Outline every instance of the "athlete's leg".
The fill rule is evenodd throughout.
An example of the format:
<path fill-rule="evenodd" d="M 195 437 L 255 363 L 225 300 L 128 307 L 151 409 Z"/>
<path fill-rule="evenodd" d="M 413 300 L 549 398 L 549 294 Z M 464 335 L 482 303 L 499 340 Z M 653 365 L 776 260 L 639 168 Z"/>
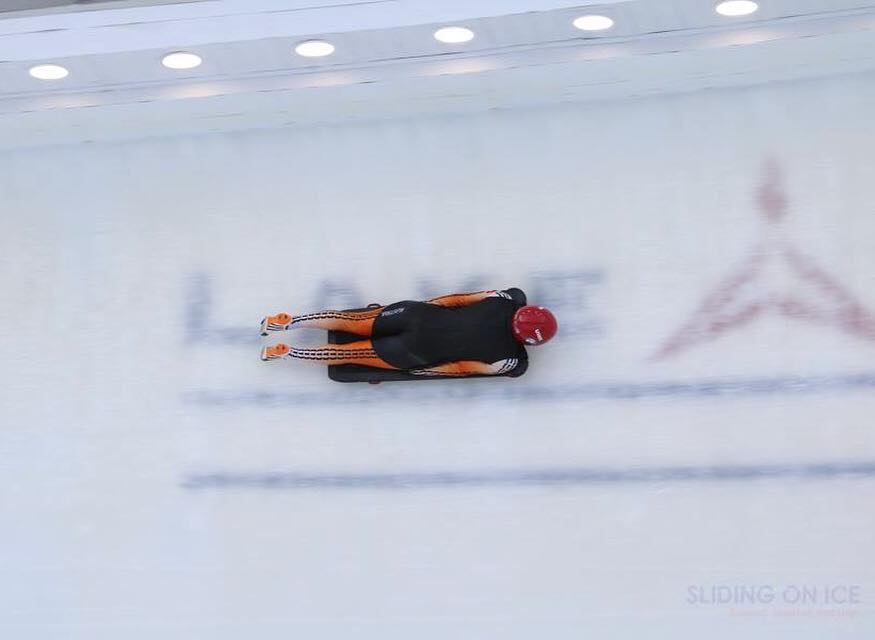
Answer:
<path fill-rule="evenodd" d="M 328 344 L 313 348 L 296 348 L 280 343 L 276 345 L 263 348 L 261 356 L 262 360 L 270 360 L 289 357 L 307 360 L 328 365 L 356 364 L 385 369 L 398 369 L 380 358 L 374 350 L 372 340 L 363 340 L 344 344 Z"/>
<path fill-rule="evenodd" d="M 331 310 L 295 316 L 287 313 L 281 313 L 266 317 L 262 322 L 262 335 L 267 335 L 267 331 L 280 331 L 295 328 L 315 328 L 329 330 L 335 330 L 365 336 L 371 336 L 375 318 L 383 311 L 384 307 L 378 307 L 361 311 L 337 311 Z"/>

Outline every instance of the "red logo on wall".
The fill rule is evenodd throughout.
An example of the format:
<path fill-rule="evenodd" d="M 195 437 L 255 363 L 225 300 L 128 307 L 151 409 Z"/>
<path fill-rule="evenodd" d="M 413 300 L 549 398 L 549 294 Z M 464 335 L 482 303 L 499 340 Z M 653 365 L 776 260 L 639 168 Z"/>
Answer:
<path fill-rule="evenodd" d="M 759 209 L 767 223 L 767 239 L 758 245 L 740 267 L 708 294 L 692 317 L 662 345 L 655 355 L 657 359 L 669 357 L 698 344 L 709 342 L 726 333 L 751 323 L 760 316 L 771 314 L 836 328 L 849 335 L 875 342 L 875 317 L 862 306 L 851 293 L 812 260 L 800 252 L 782 236 L 781 225 L 787 214 L 787 201 L 782 184 L 780 168 L 774 161 L 768 161 L 764 169 L 763 181 L 757 195 Z"/>

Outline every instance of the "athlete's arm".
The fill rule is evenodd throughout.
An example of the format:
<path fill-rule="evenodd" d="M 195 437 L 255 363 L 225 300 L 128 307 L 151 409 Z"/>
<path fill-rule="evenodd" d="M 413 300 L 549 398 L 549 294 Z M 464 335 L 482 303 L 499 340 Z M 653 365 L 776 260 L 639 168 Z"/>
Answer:
<path fill-rule="evenodd" d="M 470 305 L 490 297 L 502 297 L 511 298 L 506 292 L 495 290 L 488 290 L 479 292 L 451 294 L 431 299 L 426 301 L 427 303 L 445 307 L 460 307 Z"/>
<path fill-rule="evenodd" d="M 409 372 L 415 375 L 430 376 L 457 376 L 461 377 L 473 375 L 497 375 L 506 373 L 514 369 L 517 365 L 519 361 L 515 358 L 509 358 L 492 363 L 488 363 L 477 361 L 457 361 L 422 369 L 413 369 Z"/>

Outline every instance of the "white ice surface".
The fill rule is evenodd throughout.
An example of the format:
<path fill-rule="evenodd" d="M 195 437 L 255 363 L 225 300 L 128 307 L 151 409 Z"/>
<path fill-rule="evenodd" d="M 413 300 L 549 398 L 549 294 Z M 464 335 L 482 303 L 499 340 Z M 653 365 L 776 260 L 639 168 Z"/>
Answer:
<path fill-rule="evenodd" d="M 875 312 L 875 83 L 870 75 L 755 89 L 711 92 L 636 102 L 318 128 L 45 149 L 0 155 L 0 400 L 0 638 L 103 638 L 869 638 L 875 631 L 875 435 L 875 341 L 834 324 L 769 314 L 663 359 L 653 359 L 662 344 L 691 318 L 706 296 L 775 233 L 817 265 L 869 312 Z M 259 363 L 257 323 L 263 313 L 368 304 L 468 289 L 517 286 L 555 307 L 562 329 L 554 343 L 532 352 L 530 373 L 519 379 L 341 386 L 307 363 Z M 691 603 L 690 589 L 722 586 L 820 587 L 817 603 Z M 780 229 L 769 228 L 755 196 L 770 157 L 780 167 L 789 208 Z M 767 271 L 752 295 L 791 290 L 820 301 L 821 292 L 789 275 Z M 821 590 L 855 588 L 853 601 L 826 603 Z M 321 337 L 311 331 L 290 337 L 312 345 Z"/>

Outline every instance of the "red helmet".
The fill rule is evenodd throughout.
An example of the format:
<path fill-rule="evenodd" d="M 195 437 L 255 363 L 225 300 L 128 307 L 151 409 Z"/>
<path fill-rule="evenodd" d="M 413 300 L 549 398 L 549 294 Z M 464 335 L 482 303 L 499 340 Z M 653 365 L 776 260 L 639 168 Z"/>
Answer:
<path fill-rule="evenodd" d="M 512 330 L 515 337 L 519 342 L 529 345 L 538 345 L 546 342 L 553 338 L 557 331 L 558 325 L 554 316 L 546 307 L 528 305 L 518 309 L 513 316 L 512 325 Z"/>

